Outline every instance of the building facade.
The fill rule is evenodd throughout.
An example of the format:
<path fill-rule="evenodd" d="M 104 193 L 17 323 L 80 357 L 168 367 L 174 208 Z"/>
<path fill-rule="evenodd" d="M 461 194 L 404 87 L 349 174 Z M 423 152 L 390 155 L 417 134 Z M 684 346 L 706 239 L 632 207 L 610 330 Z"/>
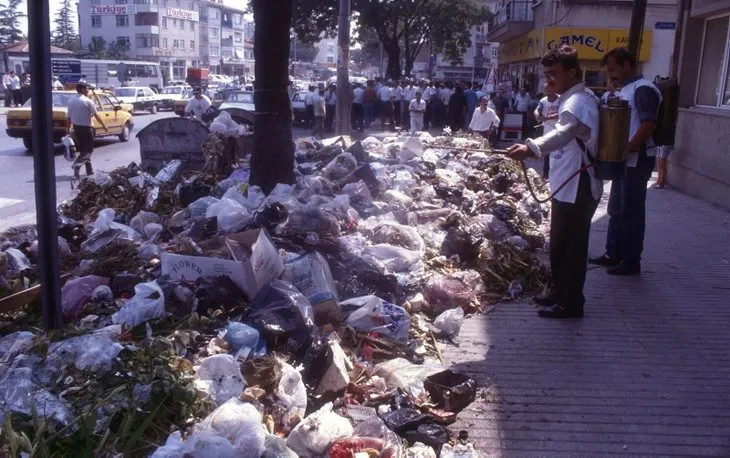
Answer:
<path fill-rule="evenodd" d="M 730 41 L 730 0 L 694 0 L 683 13 L 683 26 L 681 36 L 678 80 L 680 88 L 678 122 L 674 151 L 669 158 L 668 182 L 681 190 L 730 209 L 730 142 L 728 138 L 730 131 Z"/>
<path fill-rule="evenodd" d="M 495 16 L 489 22 L 488 40 L 500 43 L 498 54 L 499 65 L 497 78 L 501 85 L 507 86 L 512 85 L 527 86 L 534 92 L 540 92 L 543 84 L 539 61 L 541 56 L 549 50 L 562 44 L 568 44 L 577 48 L 584 70 L 584 78 L 587 86 L 597 89 L 606 88 L 606 77 L 600 66 L 601 57 L 612 48 L 627 45 L 633 2 L 626 0 L 504 0 L 499 3 Z M 639 58 L 642 70 L 648 78 L 668 75 L 671 67 L 678 4 L 677 0 L 649 0 L 647 10 Z"/>
<path fill-rule="evenodd" d="M 129 44 L 128 58 L 132 59 L 159 62 L 168 80 L 181 80 L 185 78 L 187 68 L 202 65 L 210 65 L 214 71 L 229 74 L 243 74 L 245 70 L 245 42 L 246 24 L 243 11 L 224 5 L 220 2 L 201 0 L 78 0 L 80 38 L 82 46 L 88 46 L 94 37 L 102 37 L 107 44 L 122 40 Z"/>

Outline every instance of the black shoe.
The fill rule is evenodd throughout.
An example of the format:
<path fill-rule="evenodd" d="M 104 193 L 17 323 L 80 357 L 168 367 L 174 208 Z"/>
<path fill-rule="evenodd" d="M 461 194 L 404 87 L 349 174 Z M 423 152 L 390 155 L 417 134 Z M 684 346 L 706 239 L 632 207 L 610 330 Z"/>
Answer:
<path fill-rule="evenodd" d="M 601 255 L 603 256 L 593 258 L 589 258 L 588 262 L 591 264 L 606 267 L 614 267 L 620 265 L 620 260 L 616 259 L 617 258 L 612 258 L 605 254 Z"/>
<path fill-rule="evenodd" d="M 552 291 L 545 295 L 539 295 L 534 297 L 534 301 L 537 305 L 547 307 L 551 307 L 557 304 L 557 297 L 556 292 Z"/>
<path fill-rule="evenodd" d="M 608 269 L 607 272 L 609 275 L 624 276 L 631 276 L 640 275 L 641 271 L 640 264 L 632 264 L 622 262 L 614 267 Z"/>
<path fill-rule="evenodd" d="M 568 309 L 561 305 L 555 305 L 547 309 L 537 311 L 540 317 L 557 319 L 578 318 L 582 318 L 584 315 L 583 308 L 572 308 Z"/>
<path fill-rule="evenodd" d="M 89 176 L 93 175 L 94 174 L 93 169 L 91 163 L 87 162 L 85 165 L 86 175 Z"/>

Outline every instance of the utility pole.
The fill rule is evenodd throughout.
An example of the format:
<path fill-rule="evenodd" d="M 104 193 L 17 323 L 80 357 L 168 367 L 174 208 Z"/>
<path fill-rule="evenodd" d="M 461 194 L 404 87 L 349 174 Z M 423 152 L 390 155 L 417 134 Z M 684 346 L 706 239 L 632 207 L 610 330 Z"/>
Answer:
<path fill-rule="evenodd" d="M 629 50 L 638 63 L 642 36 L 645 20 L 647 4 L 647 0 L 634 0 L 629 37 Z"/>
<path fill-rule="evenodd" d="M 349 135 L 351 130 L 350 118 L 351 112 L 351 97 L 352 92 L 349 81 L 350 39 L 350 13 L 351 7 L 350 0 L 339 0 L 338 46 L 339 46 L 337 73 L 337 91 L 336 112 L 337 132 L 341 135 Z"/>

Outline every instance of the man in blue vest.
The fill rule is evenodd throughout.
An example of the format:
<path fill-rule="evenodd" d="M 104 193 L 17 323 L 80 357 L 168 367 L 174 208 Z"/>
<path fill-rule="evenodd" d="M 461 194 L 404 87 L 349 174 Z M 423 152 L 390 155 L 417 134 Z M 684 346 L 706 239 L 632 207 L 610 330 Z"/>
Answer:
<path fill-rule="evenodd" d="M 660 91 L 638 71 L 635 59 L 627 48 L 615 48 L 605 55 L 602 62 L 612 82 L 621 88 L 618 97 L 629 102 L 631 113 L 628 152 L 625 177 L 612 183 L 608 206 L 609 222 L 606 244 L 606 251 L 602 256 L 590 259 L 592 264 L 608 267 L 608 273 L 612 275 L 639 275 L 641 271 L 641 258 L 645 233 L 645 214 L 647 185 L 655 166 L 656 147 L 652 138 L 657 122 L 659 109 L 662 99 Z"/>

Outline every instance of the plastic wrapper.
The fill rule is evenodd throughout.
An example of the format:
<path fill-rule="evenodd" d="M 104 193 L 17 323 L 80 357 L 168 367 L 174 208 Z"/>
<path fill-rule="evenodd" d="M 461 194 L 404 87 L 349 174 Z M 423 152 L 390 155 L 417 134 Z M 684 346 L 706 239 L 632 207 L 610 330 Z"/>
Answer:
<path fill-rule="evenodd" d="M 407 449 L 405 454 L 405 458 L 438 458 L 438 456 L 432 447 L 431 447 L 419 442 L 415 442 L 413 446 Z"/>
<path fill-rule="evenodd" d="M 403 358 L 395 358 L 375 365 L 372 374 L 382 377 L 386 381 L 386 386 L 390 389 L 398 388 L 408 390 L 411 385 L 417 383 L 422 383 L 428 376 L 442 372 L 445 368 L 437 363 L 429 362 L 422 364 L 415 364 Z"/>
<path fill-rule="evenodd" d="M 433 326 L 443 335 L 447 337 L 458 337 L 464 318 L 464 310 L 460 307 L 445 311 L 440 314 L 434 319 Z"/>
<path fill-rule="evenodd" d="M 427 301 L 427 311 L 433 316 L 440 314 L 447 310 L 459 307 L 465 310 L 471 310 L 476 299 L 473 291 L 467 284 L 456 278 L 437 274 L 428 280 L 424 288 L 424 295 Z"/>
<path fill-rule="evenodd" d="M 327 260 L 320 254 L 316 252 L 306 254 L 286 263 L 284 272 L 281 279 L 289 282 L 293 285 L 308 298 L 311 304 L 316 304 L 330 300 L 338 301 L 335 284 Z"/>
<path fill-rule="evenodd" d="M 0 362 L 11 361 L 16 355 L 24 353 L 33 346 L 35 339 L 35 335 L 27 331 L 19 331 L 5 336 L 0 339 Z"/>
<path fill-rule="evenodd" d="M 157 319 L 163 317 L 165 313 L 165 300 L 163 291 L 155 281 L 151 282 L 141 283 L 135 286 L 135 294 L 130 300 L 125 303 L 119 311 L 112 315 L 112 322 L 115 324 L 126 324 L 133 327 L 152 319 Z"/>
<path fill-rule="evenodd" d="M 251 303 L 245 321 L 257 329 L 266 340 L 268 345 L 275 348 L 280 345 L 287 345 L 293 352 L 303 354 L 309 346 L 312 340 L 309 329 L 313 326 L 313 311 L 310 303 L 296 288 L 289 283 L 281 280 L 274 280 L 263 288 L 257 295 Z"/>
<path fill-rule="evenodd" d="M 377 244 L 366 248 L 362 252 L 364 259 L 387 272 L 409 272 L 418 270 L 421 265 L 421 254 L 418 252 L 395 246 L 388 244 Z"/>
<path fill-rule="evenodd" d="M 31 416 L 34 409 L 40 417 L 53 419 L 62 425 L 69 425 L 72 421 L 74 416 L 69 406 L 63 401 L 40 386 L 34 381 L 32 368 L 10 368 L 0 379 L 0 413 L 16 412 Z"/>
<path fill-rule="evenodd" d="M 338 236 L 341 230 L 341 226 L 336 216 L 317 207 L 310 206 L 296 208 L 290 212 L 288 221 L 284 226 L 283 230 L 285 234 L 298 235 L 305 235 L 309 233 L 315 233 L 327 236 Z"/>
<path fill-rule="evenodd" d="M 201 448 L 197 443 L 201 435 L 217 436 L 226 439 L 232 446 L 236 457 L 247 458 L 259 458 L 264 451 L 266 432 L 262 424 L 262 416 L 254 406 L 234 398 L 229 400 L 220 406 L 201 422 L 195 426 L 189 442 L 194 440 L 195 448 Z M 201 453 L 197 456 L 218 456 Z"/>
<path fill-rule="evenodd" d="M 94 182 L 99 186 L 103 188 L 106 188 L 113 185 L 114 181 L 109 174 L 102 172 L 96 172 L 93 177 Z"/>
<path fill-rule="evenodd" d="M 165 183 L 172 180 L 178 173 L 182 166 L 182 162 L 178 159 L 172 160 L 155 175 L 155 180 L 161 183 Z"/>
<path fill-rule="evenodd" d="M 109 285 L 109 278 L 91 275 L 73 279 L 65 283 L 61 290 L 61 302 L 63 315 L 67 318 L 75 317 L 82 309 L 84 305 L 92 299 L 92 294 L 98 286 Z"/>
<path fill-rule="evenodd" d="M 415 427 L 403 432 L 402 435 L 409 443 L 422 443 L 433 448 L 436 453 L 440 453 L 442 447 L 449 439 L 449 433 L 446 428 L 433 422 L 425 422 Z"/>
<path fill-rule="evenodd" d="M 228 234 L 238 232 L 242 230 L 251 223 L 252 217 L 241 203 L 225 197 L 207 208 L 205 216 L 208 218 L 217 217 L 218 227 L 221 233 Z"/>
<path fill-rule="evenodd" d="M 265 442 L 265 450 L 261 457 L 262 458 L 299 458 L 299 456 L 286 445 L 286 439 L 272 435 L 267 435 Z"/>
<path fill-rule="evenodd" d="M 64 158 L 70 162 L 74 162 L 76 157 L 76 147 L 75 142 L 70 134 L 65 136 L 61 138 L 64 145 Z"/>
<path fill-rule="evenodd" d="M 381 451 L 381 456 L 387 456 L 400 457 L 402 452 L 402 441 L 397 434 L 387 427 L 381 418 L 374 416 L 361 422 L 354 427 L 353 434 L 357 436 L 375 438 L 379 439 L 384 443 Z"/>
<path fill-rule="evenodd" d="M 442 450 L 441 448 L 440 458 L 479 458 L 479 454 L 471 443 L 465 444 L 460 444 L 452 445 L 447 443 L 443 445 Z"/>
<path fill-rule="evenodd" d="M 224 340 L 230 344 L 237 357 L 243 358 L 247 358 L 251 356 L 263 356 L 266 352 L 265 342 L 261 340 L 259 331 L 254 328 L 242 323 L 232 321 L 229 324 L 223 336 Z"/>
<path fill-rule="evenodd" d="M 281 377 L 276 393 L 278 400 L 283 411 L 279 422 L 282 426 L 285 434 L 290 432 L 305 415 L 307 406 L 307 391 L 300 373 L 290 365 L 282 362 Z"/>
<path fill-rule="evenodd" d="M 287 439 L 287 445 L 296 453 L 301 456 L 321 456 L 326 452 L 332 443 L 338 439 L 345 437 L 349 437 L 353 435 L 353 427 L 347 419 L 338 415 L 332 411 L 333 403 L 327 403 L 319 410 L 311 414 L 298 424 L 290 434 Z"/>
<path fill-rule="evenodd" d="M 356 158 L 350 153 L 345 152 L 336 157 L 326 165 L 322 172 L 323 175 L 328 179 L 335 181 L 343 180 L 352 174 L 356 170 L 358 166 Z"/>
<path fill-rule="evenodd" d="M 207 211 L 209 207 L 218 202 L 220 200 L 213 197 L 208 196 L 199 199 L 189 205 L 188 206 L 189 216 L 194 219 L 201 218 L 205 217 Z"/>
<path fill-rule="evenodd" d="M 142 238 L 141 234 L 129 226 L 115 222 L 116 213 L 114 209 L 107 208 L 100 211 L 97 218 L 93 224 L 93 230 L 91 234 L 92 235 L 105 232 L 109 230 L 122 230 L 130 240 L 137 241 Z"/>
<path fill-rule="evenodd" d="M 425 248 L 425 242 L 416 229 L 412 227 L 403 225 L 396 223 L 391 223 L 385 222 L 374 227 L 370 236 L 371 241 L 376 244 L 388 244 L 401 247 L 411 251 L 424 252 Z"/>
<path fill-rule="evenodd" d="M 364 332 L 375 332 L 386 338 L 404 344 L 408 339 L 411 320 L 410 316 L 403 308 L 387 302 L 380 298 L 372 295 L 353 298 L 339 304 L 346 317 L 346 323 L 354 329 Z"/>
<path fill-rule="evenodd" d="M 199 390 L 207 394 L 216 405 L 220 405 L 232 398 L 238 398 L 244 390 L 245 385 L 241 370 L 240 365 L 232 356 L 220 354 L 205 358 L 196 372 L 195 386 Z"/>
<path fill-rule="evenodd" d="M 342 189 L 342 193 L 348 195 L 352 200 L 357 198 L 362 199 L 369 201 L 373 199 L 369 189 L 364 181 L 360 180 L 353 183 L 349 183 L 345 185 Z"/>
<path fill-rule="evenodd" d="M 108 285 L 104 284 L 97 287 L 92 291 L 91 298 L 93 301 L 106 303 L 110 303 L 114 300 L 114 296 L 111 289 Z"/>
<path fill-rule="evenodd" d="M 140 234 L 145 234 L 145 228 L 148 224 L 153 223 L 159 224 L 161 220 L 160 216 L 156 213 L 144 211 L 141 211 L 131 219 L 130 223 L 130 227 Z"/>
<path fill-rule="evenodd" d="M 84 370 L 101 375 L 111 370 L 113 361 L 124 348 L 112 339 L 112 334 L 104 332 L 96 332 L 96 333 L 72 338 L 50 344 L 47 359 L 47 367 L 54 373 L 59 373 L 63 366 L 72 365 L 80 370 Z"/>
<path fill-rule="evenodd" d="M 4 252 L 8 270 L 10 274 L 18 275 L 29 269 L 32 267 L 30 262 L 26 255 L 21 251 L 15 248 L 7 248 Z"/>

